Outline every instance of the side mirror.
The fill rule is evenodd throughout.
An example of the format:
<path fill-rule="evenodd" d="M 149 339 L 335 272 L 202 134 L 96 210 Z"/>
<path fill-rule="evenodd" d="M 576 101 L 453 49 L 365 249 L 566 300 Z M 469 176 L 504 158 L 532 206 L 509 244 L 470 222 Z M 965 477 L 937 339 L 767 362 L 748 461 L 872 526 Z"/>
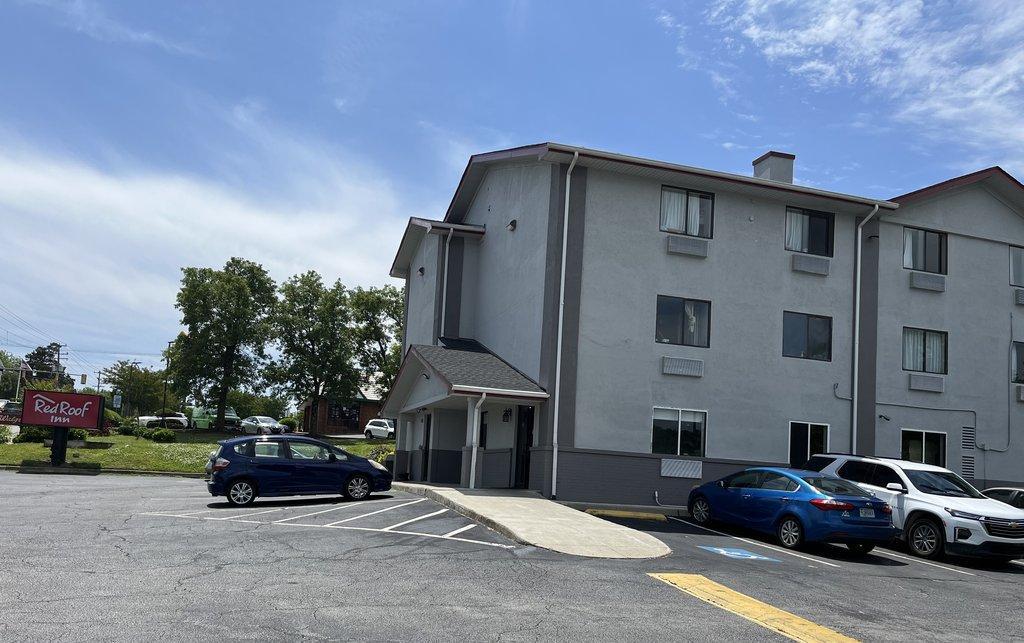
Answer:
<path fill-rule="evenodd" d="M 906 493 L 907 489 L 903 485 L 899 483 L 891 483 L 886 484 L 886 490 L 894 491 L 900 493 Z"/>
<path fill-rule="evenodd" d="M 717 486 L 724 488 L 725 486 L 723 481 L 720 480 L 716 482 Z"/>
<path fill-rule="evenodd" d="M 329 454 L 328 461 L 331 462 L 335 462 L 337 461 L 337 457 L 333 452 Z"/>

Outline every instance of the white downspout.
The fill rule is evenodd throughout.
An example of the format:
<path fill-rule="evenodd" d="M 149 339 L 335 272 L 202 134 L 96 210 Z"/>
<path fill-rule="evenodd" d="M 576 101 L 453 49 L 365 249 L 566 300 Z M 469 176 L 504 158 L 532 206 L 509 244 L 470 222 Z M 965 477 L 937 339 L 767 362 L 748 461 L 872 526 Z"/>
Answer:
<path fill-rule="evenodd" d="M 474 410 L 473 427 L 471 451 L 471 460 L 469 488 L 475 490 L 477 462 L 477 456 L 479 440 L 480 422 L 480 410 L 487 397 L 486 391 L 481 396 L 475 405 Z"/>
<path fill-rule="evenodd" d="M 878 213 L 879 205 L 875 204 L 871 212 L 857 227 L 855 262 L 855 298 L 854 321 L 853 356 L 852 412 L 851 443 L 850 454 L 857 454 L 858 414 L 859 388 L 859 360 L 861 289 L 862 237 L 863 227 Z"/>
<path fill-rule="evenodd" d="M 578 159 L 579 153 L 575 151 L 571 162 L 566 172 L 562 238 L 561 265 L 559 291 L 559 316 L 558 314 L 554 397 L 552 402 L 553 408 L 552 465 L 551 497 L 555 498 L 557 493 L 558 449 L 559 413 L 563 328 L 564 318 L 567 241 L 571 182 L 571 175 Z"/>
<path fill-rule="evenodd" d="M 442 302 L 440 332 L 440 336 L 445 336 L 446 309 L 446 303 L 448 276 L 450 242 L 455 229 L 452 226 L 449 230 L 445 243 L 445 249 L 443 269 Z"/>

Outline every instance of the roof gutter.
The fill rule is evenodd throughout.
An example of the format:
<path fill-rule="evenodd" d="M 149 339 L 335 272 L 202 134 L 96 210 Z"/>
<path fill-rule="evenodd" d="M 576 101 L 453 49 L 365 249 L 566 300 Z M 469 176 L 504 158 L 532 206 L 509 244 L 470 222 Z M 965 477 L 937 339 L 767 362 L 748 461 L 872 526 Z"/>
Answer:
<path fill-rule="evenodd" d="M 862 246 L 863 228 L 879 212 L 879 205 L 875 204 L 869 215 L 857 225 L 856 236 L 855 269 L 855 296 L 853 346 L 853 367 L 851 437 L 850 453 L 856 455 L 857 451 L 858 419 L 859 384 L 859 356 L 860 334 L 861 287 L 862 275 L 861 265 L 862 261 Z"/>
<path fill-rule="evenodd" d="M 502 389 L 496 388 L 465 385 L 453 385 L 451 388 L 451 394 L 489 394 L 493 396 L 502 396 L 522 398 L 548 399 L 548 393 L 541 391 L 533 391 Z"/>
<path fill-rule="evenodd" d="M 560 389 L 564 316 L 567 255 L 567 240 L 571 186 L 571 176 L 579 157 L 579 151 L 574 151 L 572 160 L 566 172 L 562 236 L 561 261 L 559 289 L 559 309 L 557 329 L 557 339 L 555 373 L 555 384 L 553 404 L 552 455 L 551 486 L 551 498 L 555 499 L 557 495 L 558 447 Z"/>

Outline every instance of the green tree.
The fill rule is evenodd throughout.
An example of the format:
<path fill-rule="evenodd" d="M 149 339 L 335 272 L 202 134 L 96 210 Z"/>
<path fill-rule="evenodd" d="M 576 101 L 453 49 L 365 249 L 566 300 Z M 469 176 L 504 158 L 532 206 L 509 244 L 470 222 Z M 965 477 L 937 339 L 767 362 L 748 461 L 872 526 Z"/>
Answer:
<path fill-rule="evenodd" d="M 0 367 L 7 369 L 16 369 L 0 371 L 0 398 L 5 399 L 13 400 L 19 388 L 17 384 L 20 373 L 19 368 L 21 364 L 21 358 L 13 354 L 6 351 L 0 350 Z"/>
<path fill-rule="evenodd" d="M 60 344 L 53 342 L 45 346 L 40 346 L 34 349 L 25 356 L 25 360 L 34 373 L 32 377 L 34 381 L 48 379 L 54 382 L 57 388 L 47 390 L 73 390 L 74 380 L 66 374 L 66 367 L 59 364 Z"/>
<path fill-rule="evenodd" d="M 313 270 L 293 277 L 280 286 L 280 298 L 273 318 L 274 334 L 280 354 L 269 373 L 278 389 L 299 399 L 326 397 L 341 400 L 349 400 L 354 396 L 359 380 L 353 357 L 353 340 L 350 326 L 348 292 L 339 280 L 329 287 L 325 286 L 319 274 Z"/>
<path fill-rule="evenodd" d="M 289 405 L 288 400 L 283 397 L 263 395 L 242 390 L 231 390 L 228 395 L 228 406 L 232 407 L 241 418 L 252 416 L 268 416 L 277 419 L 283 418 Z"/>
<path fill-rule="evenodd" d="M 382 398 L 388 394 L 397 374 L 401 359 L 401 333 L 404 317 L 404 297 L 402 291 L 390 284 L 382 287 L 358 288 L 350 292 L 350 306 L 356 357 L 361 373 L 361 380 L 364 385 L 376 388 Z"/>
<path fill-rule="evenodd" d="M 258 366 L 266 359 L 265 347 L 270 338 L 270 318 L 275 306 L 275 284 L 264 268 L 256 262 L 231 257 L 222 269 L 183 267 L 182 284 L 176 299 L 176 306 L 182 315 L 181 323 L 188 329 L 178 337 L 169 349 L 176 390 L 191 391 L 196 400 L 205 404 L 215 401 L 217 410 L 216 426 L 223 431 L 228 392 L 243 382 L 248 382 L 256 378 Z"/>
<path fill-rule="evenodd" d="M 153 414 L 162 407 L 163 393 L 164 371 L 141 367 L 127 360 L 121 360 L 103 370 L 102 375 L 104 382 L 122 395 L 122 407 L 120 411 L 123 416 Z M 168 392 L 168 407 L 177 407 L 177 398 Z"/>

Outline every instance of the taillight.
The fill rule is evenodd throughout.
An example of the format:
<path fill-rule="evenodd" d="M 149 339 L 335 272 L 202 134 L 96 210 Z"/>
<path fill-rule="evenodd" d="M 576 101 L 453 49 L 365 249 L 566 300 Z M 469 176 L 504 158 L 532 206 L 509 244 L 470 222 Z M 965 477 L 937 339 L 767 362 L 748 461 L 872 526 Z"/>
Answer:
<path fill-rule="evenodd" d="M 230 465 L 230 461 L 226 459 L 222 458 L 217 458 L 212 467 L 212 471 L 221 471 L 225 469 Z"/>
<path fill-rule="evenodd" d="M 884 503 L 880 509 L 881 512 L 886 515 L 891 515 L 892 513 L 892 508 L 889 504 L 885 503 Z"/>
<path fill-rule="evenodd" d="M 838 511 L 849 511 L 854 509 L 853 505 L 849 503 L 837 500 L 833 498 L 815 498 L 810 500 L 810 503 L 819 509 L 825 511 L 837 510 Z"/>

